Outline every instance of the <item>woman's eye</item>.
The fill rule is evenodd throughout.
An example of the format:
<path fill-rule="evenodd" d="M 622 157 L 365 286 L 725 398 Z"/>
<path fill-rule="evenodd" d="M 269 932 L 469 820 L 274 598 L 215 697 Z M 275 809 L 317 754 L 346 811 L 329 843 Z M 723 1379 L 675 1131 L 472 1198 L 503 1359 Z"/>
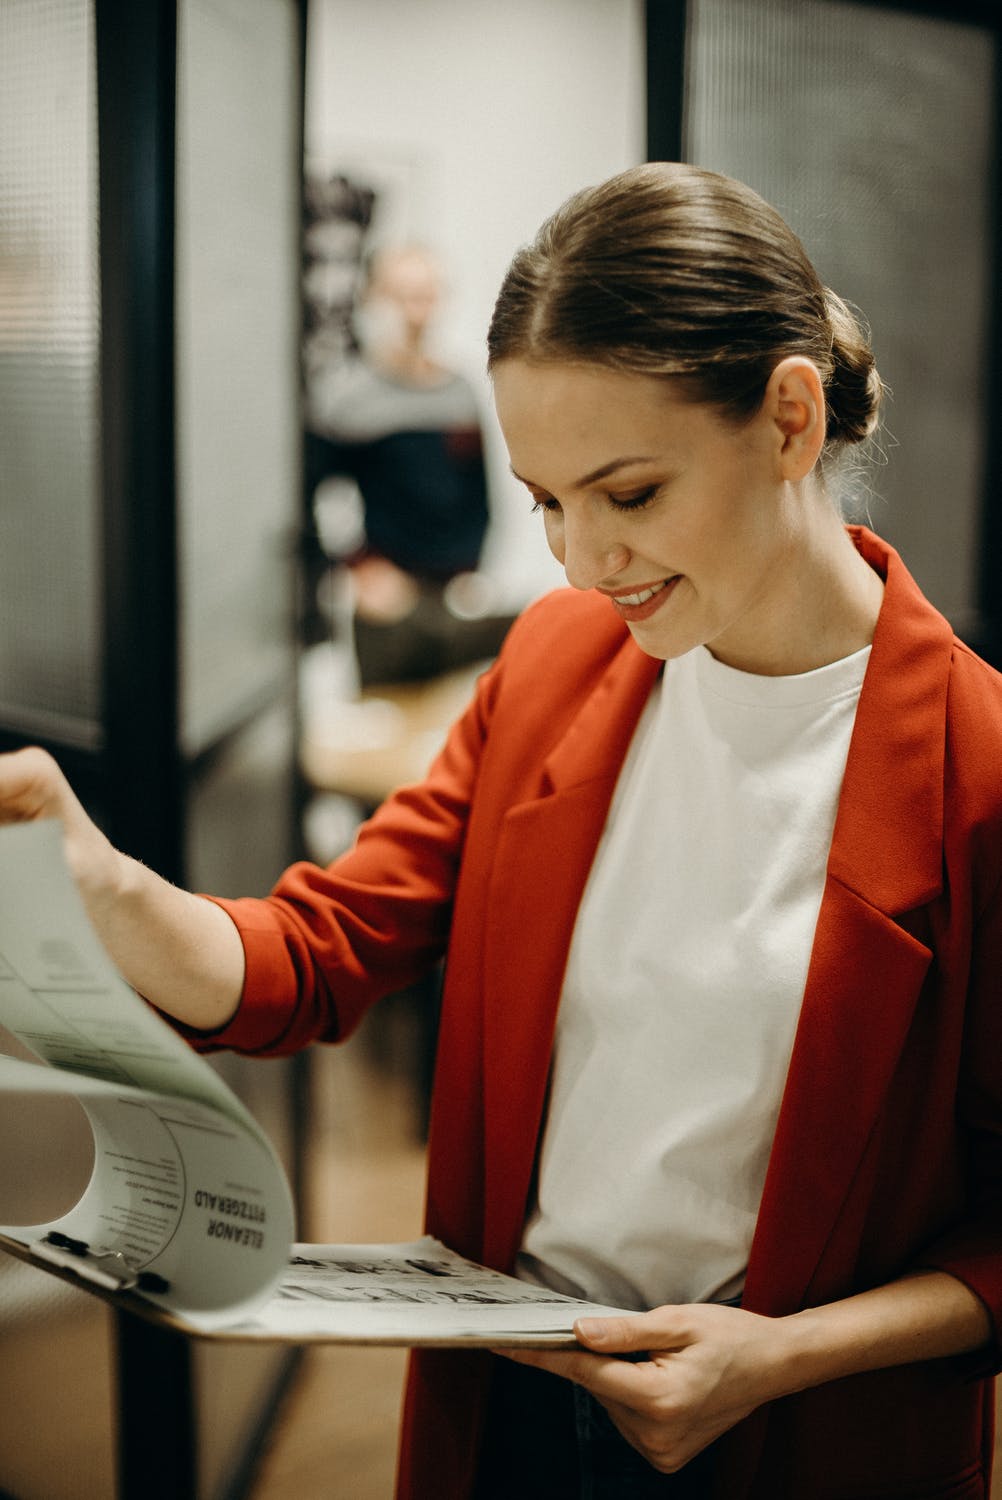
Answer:
<path fill-rule="evenodd" d="M 657 493 L 657 486 L 650 486 L 634 495 L 620 496 L 609 495 L 608 499 L 613 508 L 620 511 L 634 511 L 642 509 L 654 499 Z"/>
<path fill-rule="evenodd" d="M 620 496 L 607 494 L 608 503 L 616 510 L 622 512 L 631 512 L 641 510 L 655 499 L 658 493 L 658 486 L 650 486 L 636 493 Z M 560 502 L 553 497 L 538 495 L 533 498 L 532 511 L 557 512 L 561 509 Z"/>

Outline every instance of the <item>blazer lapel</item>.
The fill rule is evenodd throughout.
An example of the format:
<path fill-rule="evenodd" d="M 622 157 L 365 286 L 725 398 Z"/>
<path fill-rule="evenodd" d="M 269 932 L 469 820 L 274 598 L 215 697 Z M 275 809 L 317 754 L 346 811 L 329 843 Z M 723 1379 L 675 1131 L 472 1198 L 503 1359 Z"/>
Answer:
<path fill-rule="evenodd" d="M 854 727 L 803 1004 L 746 1281 L 745 1304 L 776 1315 L 800 1306 L 842 1211 L 900 1053 L 932 954 L 895 919 L 935 898 L 942 886 L 943 795 L 946 697 L 952 636 L 949 625 L 928 606 L 895 554 L 886 555 L 866 532 L 856 542 L 871 562 L 887 565 L 887 587 Z"/>
<path fill-rule="evenodd" d="M 661 664 L 642 653 L 629 636 L 546 761 L 539 796 L 511 807 L 506 813 L 496 851 L 490 894 L 492 914 L 485 950 L 485 1254 L 490 1264 L 509 1265 L 517 1252 L 533 1171 L 537 1139 L 544 1109 L 555 1020 L 576 913 L 601 834 L 621 764 Z"/>

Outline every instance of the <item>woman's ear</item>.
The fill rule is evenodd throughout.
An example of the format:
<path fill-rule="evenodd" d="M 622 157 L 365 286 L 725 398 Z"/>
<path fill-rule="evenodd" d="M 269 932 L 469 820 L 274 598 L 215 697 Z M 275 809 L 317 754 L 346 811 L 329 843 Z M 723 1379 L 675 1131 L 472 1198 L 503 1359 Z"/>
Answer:
<path fill-rule="evenodd" d="M 826 433 L 826 409 L 823 385 L 816 365 L 804 356 L 789 356 L 780 362 L 773 371 L 766 389 L 764 408 L 773 424 L 778 444 L 778 456 L 782 478 L 792 481 L 804 479 L 813 471 L 823 449 Z"/>

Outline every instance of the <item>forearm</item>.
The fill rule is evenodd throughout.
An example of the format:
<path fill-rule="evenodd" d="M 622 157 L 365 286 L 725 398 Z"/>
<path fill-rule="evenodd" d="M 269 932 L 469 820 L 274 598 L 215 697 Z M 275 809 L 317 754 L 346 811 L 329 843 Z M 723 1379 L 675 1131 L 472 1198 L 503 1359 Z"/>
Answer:
<path fill-rule="evenodd" d="M 215 1030 L 229 1021 L 239 1004 L 244 978 L 244 950 L 238 931 L 225 911 L 214 903 L 173 886 L 141 864 L 111 849 L 99 878 L 82 878 L 79 883 L 83 900 L 102 943 L 129 984 L 159 1008 L 188 1025 L 201 1030 Z"/>
<path fill-rule="evenodd" d="M 968 1353 L 988 1343 L 993 1327 L 984 1303 L 959 1280 L 941 1271 L 923 1272 L 837 1302 L 809 1309 L 780 1320 L 775 1375 L 778 1394 L 787 1394 L 846 1376 L 886 1367 Z"/>

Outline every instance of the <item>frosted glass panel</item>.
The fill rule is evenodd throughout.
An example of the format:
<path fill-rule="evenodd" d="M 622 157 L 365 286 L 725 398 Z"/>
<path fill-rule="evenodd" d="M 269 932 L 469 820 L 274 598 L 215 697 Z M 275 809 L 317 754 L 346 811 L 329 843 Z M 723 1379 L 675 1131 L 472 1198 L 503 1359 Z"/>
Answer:
<path fill-rule="evenodd" d="M 0 382 L 0 724 L 29 734 L 50 731 L 71 742 L 93 743 L 100 703 L 98 604 L 98 470 L 97 367 L 99 335 L 96 84 L 92 5 L 86 0 L 4 0 L 0 7 Z"/>
<path fill-rule="evenodd" d="M 974 610 L 978 519 L 982 501 L 985 430 L 986 314 L 990 258 L 988 200 L 995 45 L 991 33 L 976 27 L 875 7 L 821 0 L 692 0 L 685 147 L 688 159 L 746 180 L 779 208 L 799 233 L 825 281 L 862 308 L 871 323 L 878 366 L 893 390 L 884 442 L 888 461 L 869 476 L 876 493 L 863 500 L 873 526 L 900 548 L 928 594 L 963 629 Z"/>
<path fill-rule="evenodd" d="M 297 122 L 297 17 L 293 0 L 182 0 L 179 9 L 177 164 L 177 436 L 181 605 L 181 719 L 183 748 L 191 754 L 210 744 L 288 680 L 292 601 L 290 580 L 292 536 L 299 506 L 299 197 L 302 167 Z"/>

